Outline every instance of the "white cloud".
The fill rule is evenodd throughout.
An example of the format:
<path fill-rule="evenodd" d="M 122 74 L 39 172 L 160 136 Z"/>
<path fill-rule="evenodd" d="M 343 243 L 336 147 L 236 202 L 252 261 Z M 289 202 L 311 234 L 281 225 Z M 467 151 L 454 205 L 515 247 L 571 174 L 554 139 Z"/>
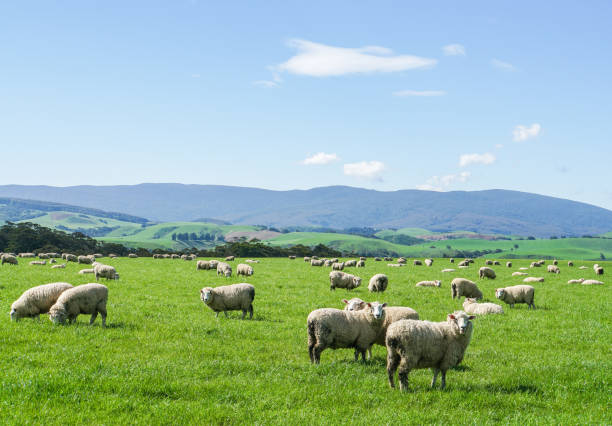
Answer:
<path fill-rule="evenodd" d="M 529 127 L 522 125 L 518 125 L 514 128 L 513 133 L 513 140 L 516 142 L 522 142 L 527 140 L 538 136 L 541 130 L 541 124 L 535 123 Z"/>
<path fill-rule="evenodd" d="M 192 74 L 191 77 L 194 78 L 200 78 L 200 74 Z"/>
<path fill-rule="evenodd" d="M 338 160 L 338 156 L 334 153 L 335 154 L 329 154 L 322 152 L 313 155 L 303 160 L 302 164 L 307 165 L 322 165 L 330 163 Z"/>
<path fill-rule="evenodd" d="M 497 149 L 501 149 L 505 146 L 502 144 L 496 144 L 495 147 Z"/>
<path fill-rule="evenodd" d="M 420 190 L 439 191 L 445 191 L 450 186 L 455 183 L 465 183 L 470 177 L 472 173 L 466 171 L 456 174 L 452 174 L 441 176 L 433 176 L 427 180 L 425 184 L 417 185 L 416 188 Z"/>
<path fill-rule="evenodd" d="M 488 165 L 494 163 L 496 158 L 492 153 L 479 154 L 473 153 L 475 154 L 463 154 L 460 156 L 459 163 L 460 167 L 464 167 L 473 164 L 479 164 Z"/>
<path fill-rule="evenodd" d="M 353 176 L 370 179 L 380 179 L 380 176 L 385 169 L 384 163 L 377 161 L 363 161 L 361 162 L 344 164 L 344 174 L 348 176 Z"/>
<path fill-rule="evenodd" d="M 509 63 L 497 59 L 493 59 L 492 58 L 491 63 L 494 67 L 508 71 L 516 71 L 516 67 L 513 65 Z"/>
<path fill-rule="evenodd" d="M 254 85 L 266 88 L 275 88 L 279 87 L 279 84 L 278 83 L 274 81 L 264 80 L 259 80 L 253 82 Z"/>
<path fill-rule="evenodd" d="M 466 56 L 466 51 L 464 46 L 460 44 L 451 44 L 443 47 L 443 51 L 446 56 Z"/>
<path fill-rule="evenodd" d="M 446 95 L 446 91 L 436 90 L 417 91 L 413 90 L 404 90 L 400 91 L 393 92 L 394 96 L 402 97 L 413 96 L 425 97 L 440 96 Z"/>
<path fill-rule="evenodd" d="M 304 75 L 317 77 L 336 76 L 355 73 L 393 72 L 430 67 L 436 64 L 438 60 L 409 55 L 393 55 L 392 50 L 378 46 L 368 46 L 357 48 L 347 48 L 331 46 L 298 39 L 289 40 L 288 45 L 296 49 L 297 54 L 272 69 L 278 72 L 287 72 L 300 75 Z"/>

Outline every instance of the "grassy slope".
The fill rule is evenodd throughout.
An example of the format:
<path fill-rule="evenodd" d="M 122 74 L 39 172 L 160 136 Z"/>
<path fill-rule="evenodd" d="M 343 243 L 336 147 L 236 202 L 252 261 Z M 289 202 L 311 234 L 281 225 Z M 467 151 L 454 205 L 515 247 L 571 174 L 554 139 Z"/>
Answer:
<path fill-rule="evenodd" d="M 0 321 L 0 421 L 4 424 L 40 423 L 51 424 L 179 424 L 242 423 L 334 424 L 359 423 L 421 424 L 428 423 L 465 424 L 507 423 L 610 424 L 609 388 L 612 377 L 612 359 L 609 355 L 609 317 L 612 295 L 607 286 L 566 285 L 567 278 L 591 277 L 593 269 L 562 268 L 562 275 L 545 274 L 546 283 L 536 284 L 536 311 L 527 310 L 524 305 L 506 309 L 506 315 L 474 319 L 474 334 L 461 367 L 448 373 L 446 391 L 429 390 L 430 370 L 414 370 L 410 376 L 410 393 L 389 389 L 385 370 L 386 350 L 380 346 L 373 347 L 373 359 L 365 363 L 352 361 L 352 349 L 324 350 L 320 366 L 311 365 L 307 355 L 305 322 L 309 311 L 321 307 L 342 307 L 341 298 L 358 297 L 414 307 L 423 319 L 439 321 L 461 305 L 450 298 L 449 280 L 458 274 L 445 275 L 438 272 L 449 263 L 438 258 L 432 267 L 387 268 L 382 262 L 368 261 L 365 269 L 353 270 L 366 279 L 378 271 L 388 274 L 391 283 L 385 295 L 371 296 L 363 286 L 353 291 L 328 291 L 328 270 L 285 259 L 263 259 L 247 281 L 256 285 L 255 321 L 239 321 L 237 312 L 218 319 L 198 298 L 199 287 L 239 282 L 245 278 L 218 279 L 212 271 L 196 271 L 194 262 L 142 259 L 103 259 L 121 272 L 121 281 L 109 282 L 108 329 L 101 329 L 99 318 L 93 327 L 87 327 L 88 317 L 82 315 L 74 326 L 53 326 L 44 314 L 40 322 L 27 319 L 12 324 L 5 315 Z M 81 285 L 92 278 L 76 274 L 80 266 L 72 263 L 64 270 L 21 265 L 0 267 L 0 312 L 8 312 L 10 304 L 26 289 L 46 282 L 65 281 Z M 477 281 L 478 263 L 460 275 L 476 280 L 488 300 L 493 298 L 494 288 L 521 282 L 510 276 L 511 269 L 497 267 L 497 281 Z M 442 289 L 414 288 L 416 280 L 442 278 Z M 516 260 L 514 270 L 529 262 Z"/>
<path fill-rule="evenodd" d="M 59 229 L 56 226 L 61 225 L 71 229 L 82 228 L 88 229 L 92 228 L 109 227 L 119 226 L 126 229 L 140 229 L 140 224 L 122 221 L 114 219 L 98 217 L 96 216 L 71 212 L 52 211 L 38 217 L 21 221 L 22 222 L 29 222 L 36 223 L 42 226 Z"/>

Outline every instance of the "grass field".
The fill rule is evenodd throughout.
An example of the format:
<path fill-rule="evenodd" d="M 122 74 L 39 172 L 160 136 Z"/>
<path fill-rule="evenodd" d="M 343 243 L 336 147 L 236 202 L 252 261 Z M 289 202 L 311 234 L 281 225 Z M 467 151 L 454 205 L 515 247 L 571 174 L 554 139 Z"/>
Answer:
<path fill-rule="evenodd" d="M 497 281 L 477 281 L 477 270 L 482 261 L 459 273 L 442 274 L 440 270 L 449 266 L 448 260 L 436 259 L 433 267 L 388 268 L 384 262 L 367 261 L 366 268 L 351 270 L 366 280 L 375 273 L 385 272 L 391 281 L 385 294 L 369 295 L 366 284 L 353 291 L 329 291 L 328 268 L 314 268 L 300 260 L 262 259 L 253 277 L 222 279 L 210 271 L 195 271 L 195 262 L 126 258 L 102 261 L 116 266 L 122 280 L 105 283 L 109 286 L 108 328 L 102 329 L 99 317 L 94 326 L 87 326 L 88 316 L 81 316 L 75 325 L 54 326 L 44 314 L 39 321 L 25 319 L 13 324 L 9 319 L 10 304 L 26 289 L 47 282 L 66 281 L 76 285 L 91 281 L 91 277 L 76 274 L 82 265 L 70 263 L 64 271 L 26 265 L 0 267 L 0 335 L 0 423 L 5 424 L 220 424 L 280 423 L 285 424 L 422 424 L 426 423 L 477 424 L 506 423 L 611 424 L 610 401 L 612 366 L 610 325 L 612 296 L 608 286 L 566 285 L 568 278 L 595 277 L 590 262 L 577 262 L 574 268 L 563 267 L 559 277 L 539 269 L 532 271 L 547 278 L 544 283 L 536 283 L 535 310 L 505 307 L 506 315 L 475 318 L 473 338 L 461 366 L 447 374 L 447 390 L 429 390 L 430 370 L 416 370 L 410 374 L 410 393 L 389 389 L 386 376 L 386 350 L 375 345 L 372 360 L 354 363 L 352 349 L 325 350 L 319 367 L 309 364 L 306 341 L 306 318 L 309 312 L 320 307 L 342 307 L 341 298 L 357 297 L 413 307 L 423 319 L 440 321 L 462 305 L 450 297 L 449 280 L 460 275 L 476 281 L 489 301 L 494 299 L 494 288 L 521 283 L 509 274 L 529 261 L 515 261 L 513 270 L 497 266 Z M 256 287 L 254 320 L 241 321 L 239 311 L 217 318 L 199 299 L 199 288 L 248 281 Z M 442 278 L 443 288 L 414 288 L 415 281 Z M 582 263 L 590 267 L 582 272 L 578 268 Z M 609 271 L 612 263 L 600 262 Z"/>

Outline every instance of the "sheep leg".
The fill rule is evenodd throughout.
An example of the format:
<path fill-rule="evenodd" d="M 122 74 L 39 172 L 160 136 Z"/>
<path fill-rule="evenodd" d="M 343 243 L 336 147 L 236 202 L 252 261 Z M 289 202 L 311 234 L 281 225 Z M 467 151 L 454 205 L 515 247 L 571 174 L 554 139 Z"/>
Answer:
<path fill-rule="evenodd" d="M 97 309 L 91 316 L 89 324 L 91 326 L 94 322 L 97 317 L 98 313 Z"/>
<path fill-rule="evenodd" d="M 395 387 L 394 379 L 395 373 L 400 362 L 400 357 L 398 353 L 393 353 L 389 350 L 387 358 L 387 369 L 389 384 L 391 388 Z"/>
<path fill-rule="evenodd" d="M 40 316 L 38 313 L 34 318 L 39 321 L 40 321 Z"/>
<path fill-rule="evenodd" d="M 356 348 L 355 347 L 354 354 L 355 362 L 357 362 L 359 357 L 359 350 Z"/>
<path fill-rule="evenodd" d="M 314 354 L 315 363 L 318 364 L 320 364 L 320 360 L 321 352 L 325 349 L 320 344 L 316 344 L 313 350 Z"/>
<path fill-rule="evenodd" d="M 442 370 L 441 384 L 441 388 L 442 390 L 445 389 L 446 383 L 446 370 Z"/>
<path fill-rule="evenodd" d="M 244 320 L 245 316 L 246 316 L 247 310 L 243 309 L 242 311 L 242 315 L 241 320 Z"/>
<path fill-rule="evenodd" d="M 400 390 L 403 391 L 407 391 L 408 389 L 408 376 L 411 369 L 409 364 L 408 363 L 405 359 L 402 359 L 399 366 L 398 371 L 398 377 L 400 384 Z"/>
<path fill-rule="evenodd" d="M 253 306 L 251 303 L 248 309 L 250 315 L 250 319 L 254 318 L 253 317 Z"/>
<path fill-rule="evenodd" d="M 228 318 L 228 314 L 226 310 L 222 311 L 224 312 L 226 318 Z"/>
<path fill-rule="evenodd" d="M 368 357 L 371 361 L 372 357 L 372 346 L 371 346 L 367 349 L 368 353 Z"/>
<path fill-rule="evenodd" d="M 433 376 L 433 378 L 431 384 L 431 388 L 434 388 L 437 378 L 437 377 L 439 373 L 441 371 L 435 368 L 432 368 Z"/>
<path fill-rule="evenodd" d="M 218 318 L 219 312 L 217 311 L 215 315 L 215 318 Z"/>

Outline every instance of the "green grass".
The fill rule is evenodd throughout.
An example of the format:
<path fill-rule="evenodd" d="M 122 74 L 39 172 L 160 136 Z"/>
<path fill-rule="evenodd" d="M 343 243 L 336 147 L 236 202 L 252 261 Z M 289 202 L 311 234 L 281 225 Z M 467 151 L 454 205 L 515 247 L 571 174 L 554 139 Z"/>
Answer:
<path fill-rule="evenodd" d="M 299 244 L 307 246 L 313 246 L 320 244 L 346 252 L 353 251 L 368 255 L 380 252 L 384 250 L 391 252 L 401 253 L 407 250 L 409 246 L 393 243 L 383 240 L 354 235 L 335 233 L 297 232 L 292 232 L 264 241 L 267 243 L 276 246 L 288 247 Z"/>
<path fill-rule="evenodd" d="M 142 225 L 135 223 L 122 221 L 114 219 L 100 217 L 91 215 L 72 212 L 56 211 L 52 211 L 38 217 L 21 221 L 19 222 L 32 222 L 50 228 L 61 229 L 60 226 L 71 229 L 90 229 L 110 227 L 121 227 L 126 232 L 140 229 Z"/>
<path fill-rule="evenodd" d="M 88 316 L 81 316 L 75 325 L 54 326 L 44 314 L 39 321 L 26 319 L 14 324 L 8 318 L 10 304 L 26 289 L 46 282 L 67 281 L 75 285 L 87 282 L 93 278 L 76 274 L 82 265 L 70 263 L 64 271 L 26 265 L 0 267 L 0 335 L 0 423 L 5 424 L 282 424 L 487 424 L 498 423 L 611 424 L 610 389 L 612 370 L 610 316 L 612 294 L 607 286 L 566 285 L 568 278 L 593 277 L 591 262 L 576 262 L 576 268 L 563 267 L 559 276 L 537 270 L 547 281 L 535 284 L 535 310 L 505 307 L 506 315 L 474 319 L 474 335 L 461 366 L 447 374 L 447 390 L 429 390 L 430 370 L 414 370 L 410 376 L 411 392 L 404 393 L 388 388 L 385 366 L 386 349 L 375 346 L 372 361 L 354 363 L 352 349 L 325 350 L 319 366 L 310 365 L 306 344 L 306 317 L 311 310 L 322 307 L 342 307 L 341 298 L 358 297 L 414 307 L 423 319 L 439 321 L 461 306 L 450 298 L 449 279 L 461 275 L 476 281 L 488 300 L 494 299 L 494 288 L 520 283 L 509 274 L 530 261 L 514 261 L 514 268 L 496 267 L 498 278 L 493 281 L 477 281 L 477 270 L 483 260 L 462 271 L 445 275 L 438 271 L 449 266 L 448 260 L 436 259 L 433 267 L 388 268 L 385 262 L 368 261 L 365 269 L 351 269 L 366 280 L 377 272 L 387 273 L 391 282 L 386 293 L 371 296 L 364 285 L 353 291 L 329 291 L 328 268 L 314 268 L 300 260 L 262 259 L 253 277 L 222 279 L 210 271 L 196 271 L 194 261 L 104 258 L 121 273 L 121 280 L 104 283 L 109 286 L 108 329 L 101 329 L 99 318 L 93 327 L 87 326 Z M 239 312 L 217 318 L 199 299 L 200 287 L 248 281 L 256 286 L 254 321 L 239 321 Z M 415 281 L 442 278 L 443 288 L 414 288 Z M 598 262 L 610 271 L 611 262 Z M 590 267 L 582 272 L 578 268 L 582 263 Z"/>

